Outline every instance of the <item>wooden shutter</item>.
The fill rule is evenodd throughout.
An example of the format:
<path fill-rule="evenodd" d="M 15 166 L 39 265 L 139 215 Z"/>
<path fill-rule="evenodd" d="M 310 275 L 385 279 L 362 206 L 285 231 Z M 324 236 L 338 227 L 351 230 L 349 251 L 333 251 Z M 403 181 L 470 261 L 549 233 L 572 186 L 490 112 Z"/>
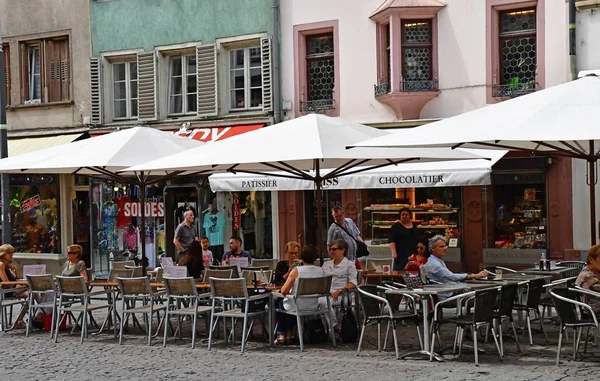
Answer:
<path fill-rule="evenodd" d="M 137 54 L 138 72 L 138 119 L 141 121 L 148 121 L 157 120 L 158 117 L 157 112 L 156 65 L 156 59 L 154 50 L 149 52 L 141 52 Z"/>
<path fill-rule="evenodd" d="M 10 97 L 11 93 L 10 88 L 11 82 L 10 84 L 11 79 L 10 72 L 10 48 L 8 44 L 2 45 L 4 56 L 4 71 L 5 87 L 4 92 L 5 90 L 5 99 L 6 105 L 10 105 Z"/>
<path fill-rule="evenodd" d="M 273 111 L 272 82 L 272 58 L 271 37 L 267 36 L 260 39 L 261 56 L 262 72 L 262 88 L 263 102 L 262 100 L 263 111 L 268 112 Z"/>
<path fill-rule="evenodd" d="M 101 87 L 102 89 L 101 75 L 102 71 L 101 58 L 97 57 L 90 57 L 90 70 L 91 104 L 91 124 L 96 125 L 102 124 L 102 97 Z"/>
<path fill-rule="evenodd" d="M 29 69 L 28 50 L 29 46 L 23 42 L 20 46 L 21 64 L 20 70 L 21 82 L 21 102 L 25 104 L 25 101 L 29 99 Z"/>
<path fill-rule="evenodd" d="M 200 45 L 196 47 L 197 65 L 197 116 L 214 116 L 218 115 L 218 97 L 216 64 L 217 58 L 216 47 L 213 43 L 208 45 Z"/>
<path fill-rule="evenodd" d="M 69 43 L 69 39 L 59 39 L 55 40 L 48 40 L 41 46 L 45 45 L 43 51 L 39 51 L 42 59 L 44 78 L 45 95 L 44 102 L 53 102 L 66 101 L 70 100 L 70 68 Z"/>

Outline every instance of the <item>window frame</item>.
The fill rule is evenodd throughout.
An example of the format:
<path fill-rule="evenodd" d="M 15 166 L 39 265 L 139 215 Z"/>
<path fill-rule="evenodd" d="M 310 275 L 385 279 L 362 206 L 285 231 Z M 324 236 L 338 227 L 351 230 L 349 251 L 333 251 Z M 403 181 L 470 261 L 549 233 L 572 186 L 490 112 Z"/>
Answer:
<path fill-rule="evenodd" d="M 175 54 L 167 56 L 167 117 L 178 117 L 196 115 L 197 113 L 197 102 L 198 90 L 197 83 L 198 67 L 197 58 L 195 53 L 190 54 L 183 53 L 179 54 Z M 171 67 L 173 60 L 180 58 L 181 62 L 181 78 L 182 76 L 181 93 L 182 100 L 181 109 L 182 111 L 178 113 L 171 110 L 171 100 L 172 96 L 171 92 L 171 88 L 173 77 Z M 191 75 L 187 71 L 187 67 L 188 57 L 193 57 L 195 62 L 195 73 L 193 75 L 196 89 L 194 105 L 194 109 L 189 112 L 187 96 L 193 93 L 187 93 L 187 87 L 188 79 Z"/>
<path fill-rule="evenodd" d="M 499 76 L 499 85 L 505 85 L 504 81 L 505 67 L 503 63 L 503 43 L 508 40 L 519 38 L 528 38 L 532 37 L 536 39 L 535 45 L 536 47 L 536 67 L 537 65 L 537 22 L 536 24 L 536 29 L 532 30 L 526 31 L 513 32 L 508 35 L 503 35 L 499 24 L 498 28 L 499 30 L 497 38 L 498 38 L 499 60 L 499 70 L 498 68 Z M 533 9 L 535 14 L 537 14 L 535 7 L 527 7 L 523 8 L 503 10 L 499 11 L 498 23 L 502 23 L 502 14 L 505 13 L 515 11 L 522 11 L 529 10 Z M 534 81 L 535 79 L 535 73 L 534 75 Z"/>
<path fill-rule="evenodd" d="M 426 48 L 430 51 L 428 62 L 429 60 L 429 70 L 428 74 L 429 76 L 428 81 L 434 80 L 433 57 L 434 46 L 433 45 L 433 35 L 432 19 L 400 19 L 401 43 L 400 52 L 402 72 L 401 73 L 403 81 L 406 81 L 406 69 L 405 52 L 407 49 Z M 428 24 L 429 32 L 429 42 L 408 43 L 405 41 L 406 31 L 406 24 L 417 23 L 422 23 L 424 22 Z"/>
<path fill-rule="evenodd" d="M 262 111 L 263 107 L 262 102 L 262 98 L 264 90 L 262 83 L 262 59 L 260 56 L 260 45 L 259 43 L 255 45 L 248 45 L 236 47 L 231 47 L 226 50 L 228 58 L 227 61 L 227 78 L 226 82 L 227 92 L 227 108 L 229 113 L 235 113 L 253 111 Z M 244 50 L 244 66 L 242 69 L 244 72 L 244 95 L 245 107 L 241 108 L 232 108 L 232 90 L 231 75 L 233 70 L 241 70 L 239 69 L 231 69 L 231 55 L 234 51 Z M 259 87 L 251 87 L 251 69 L 259 69 L 261 81 L 260 80 L 261 98 L 260 105 L 252 107 L 250 104 L 251 98 L 251 90 Z M 250 49 L 258 49 L 259 53 L 259 64 L 255 67 L 250 67 Z"/>
<path fill-rule="evenodd" d="M 110 62 L 110 77 L 111 91 L 109 96 L 110 98 L 112 114 L 112 120 L 115 121 L 134 120 L 138 119 L 138 110 L 136 106 L 135 115 L 133 115 L 133 108 L 131 102 L 135 99 L 139 103 L 139 70 L 138 75 L 135 81 L 138 87 L 136 99 L 131 97 L 131 89 L 133 80 L 131 78 L 131 65 L 133 64 L 137 65 L 137 61 L 131 60 L 122 60 L 118 61 Z M 114 69 L 116 65 L 125 65 L 125 87 L 126 115 L 125 117 L 120 117 L 116 116 L 115 107 L 115 100 L 114 86 L 115 84 Z"/>

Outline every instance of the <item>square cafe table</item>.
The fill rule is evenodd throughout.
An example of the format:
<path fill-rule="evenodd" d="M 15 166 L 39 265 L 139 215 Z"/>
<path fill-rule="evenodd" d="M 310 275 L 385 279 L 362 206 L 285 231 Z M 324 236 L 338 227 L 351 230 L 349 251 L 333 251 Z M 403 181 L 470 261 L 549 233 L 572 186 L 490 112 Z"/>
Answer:
<path fill-rule="evenodd" d="M 568 274 L 574 270 L 573 268 L 565 267 L 556 267 L 552 268 L 548 271 L 549 270 L 541 270 L 535 267 L 531 267 L 533 268 L 528 268 L 523 270 L 519 270 L 519 272 L 529 275 L 536 275 L 551 276 L 553 280 L 561 279 L 568 276 Z"/>

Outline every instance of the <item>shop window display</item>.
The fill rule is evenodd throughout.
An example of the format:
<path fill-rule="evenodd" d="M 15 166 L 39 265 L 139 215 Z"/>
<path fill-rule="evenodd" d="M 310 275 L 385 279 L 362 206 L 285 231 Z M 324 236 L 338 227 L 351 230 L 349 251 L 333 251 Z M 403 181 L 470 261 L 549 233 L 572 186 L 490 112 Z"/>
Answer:
<path fill-rule="evenodd" d="M 12 221 L 12 244 L 17 252 L 38 253 L 60 253 L 59 210 L 58 198 L 59 192 L 58 177 L 51 175 L 35 175 L 10 175 L 10 194 L 11 198 L 8 203 L 10 207 L 10 213 Z"/>

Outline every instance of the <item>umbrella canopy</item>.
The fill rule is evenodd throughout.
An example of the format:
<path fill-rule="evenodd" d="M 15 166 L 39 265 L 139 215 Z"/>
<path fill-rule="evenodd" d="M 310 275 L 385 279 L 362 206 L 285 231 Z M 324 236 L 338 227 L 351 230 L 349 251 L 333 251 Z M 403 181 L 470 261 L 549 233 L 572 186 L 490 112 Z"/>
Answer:
<path fill-rule="evenodd" d="M 302 117 L 212 143 L 177 154 L 128 168 L 127 171 L 223 171 L 259 174 L 266 172 L 279 171 L 274 176 L 307 180 L 315 182 L 317 205 L 321 204 L 321 184 L 323 180 L 409 161 L 432 161 L 477 159 L 482 157 L 467 152 L 445 148 L 421 149 L 401 149 L 387 150 L 364 148 L 349 151 L 344 147 L 370 138 L 387 136 L 389 132 L 354 123 L 349 123 L 337 118 L 314 114 L 310 114 Z M 322 233 L 321 207 L 317 211 L 319 249 L 321 245 Z M 321 172 L 321 168 L 331 169 L 326 173 Z"/>
<path fill-rule="evenodd" d="M 595 165 L 600 155 L 600 130 L 597 125 L 600 118 L 600 78 L 594 75 L 589 75 L 576 80 L 439 121 L 415 128 L 397 131 L 384 138 L 377 137 L 349 147 L 418 147 L 435 146 L 458 147 L 493 147 L 524 151 L 532 153 L 551 153 L 586 160 L 590 178 L 594 179 Z M 596 243 L 595 214 L 595 181 L 590 181 L 591 231 L 592 245 Z"/>

